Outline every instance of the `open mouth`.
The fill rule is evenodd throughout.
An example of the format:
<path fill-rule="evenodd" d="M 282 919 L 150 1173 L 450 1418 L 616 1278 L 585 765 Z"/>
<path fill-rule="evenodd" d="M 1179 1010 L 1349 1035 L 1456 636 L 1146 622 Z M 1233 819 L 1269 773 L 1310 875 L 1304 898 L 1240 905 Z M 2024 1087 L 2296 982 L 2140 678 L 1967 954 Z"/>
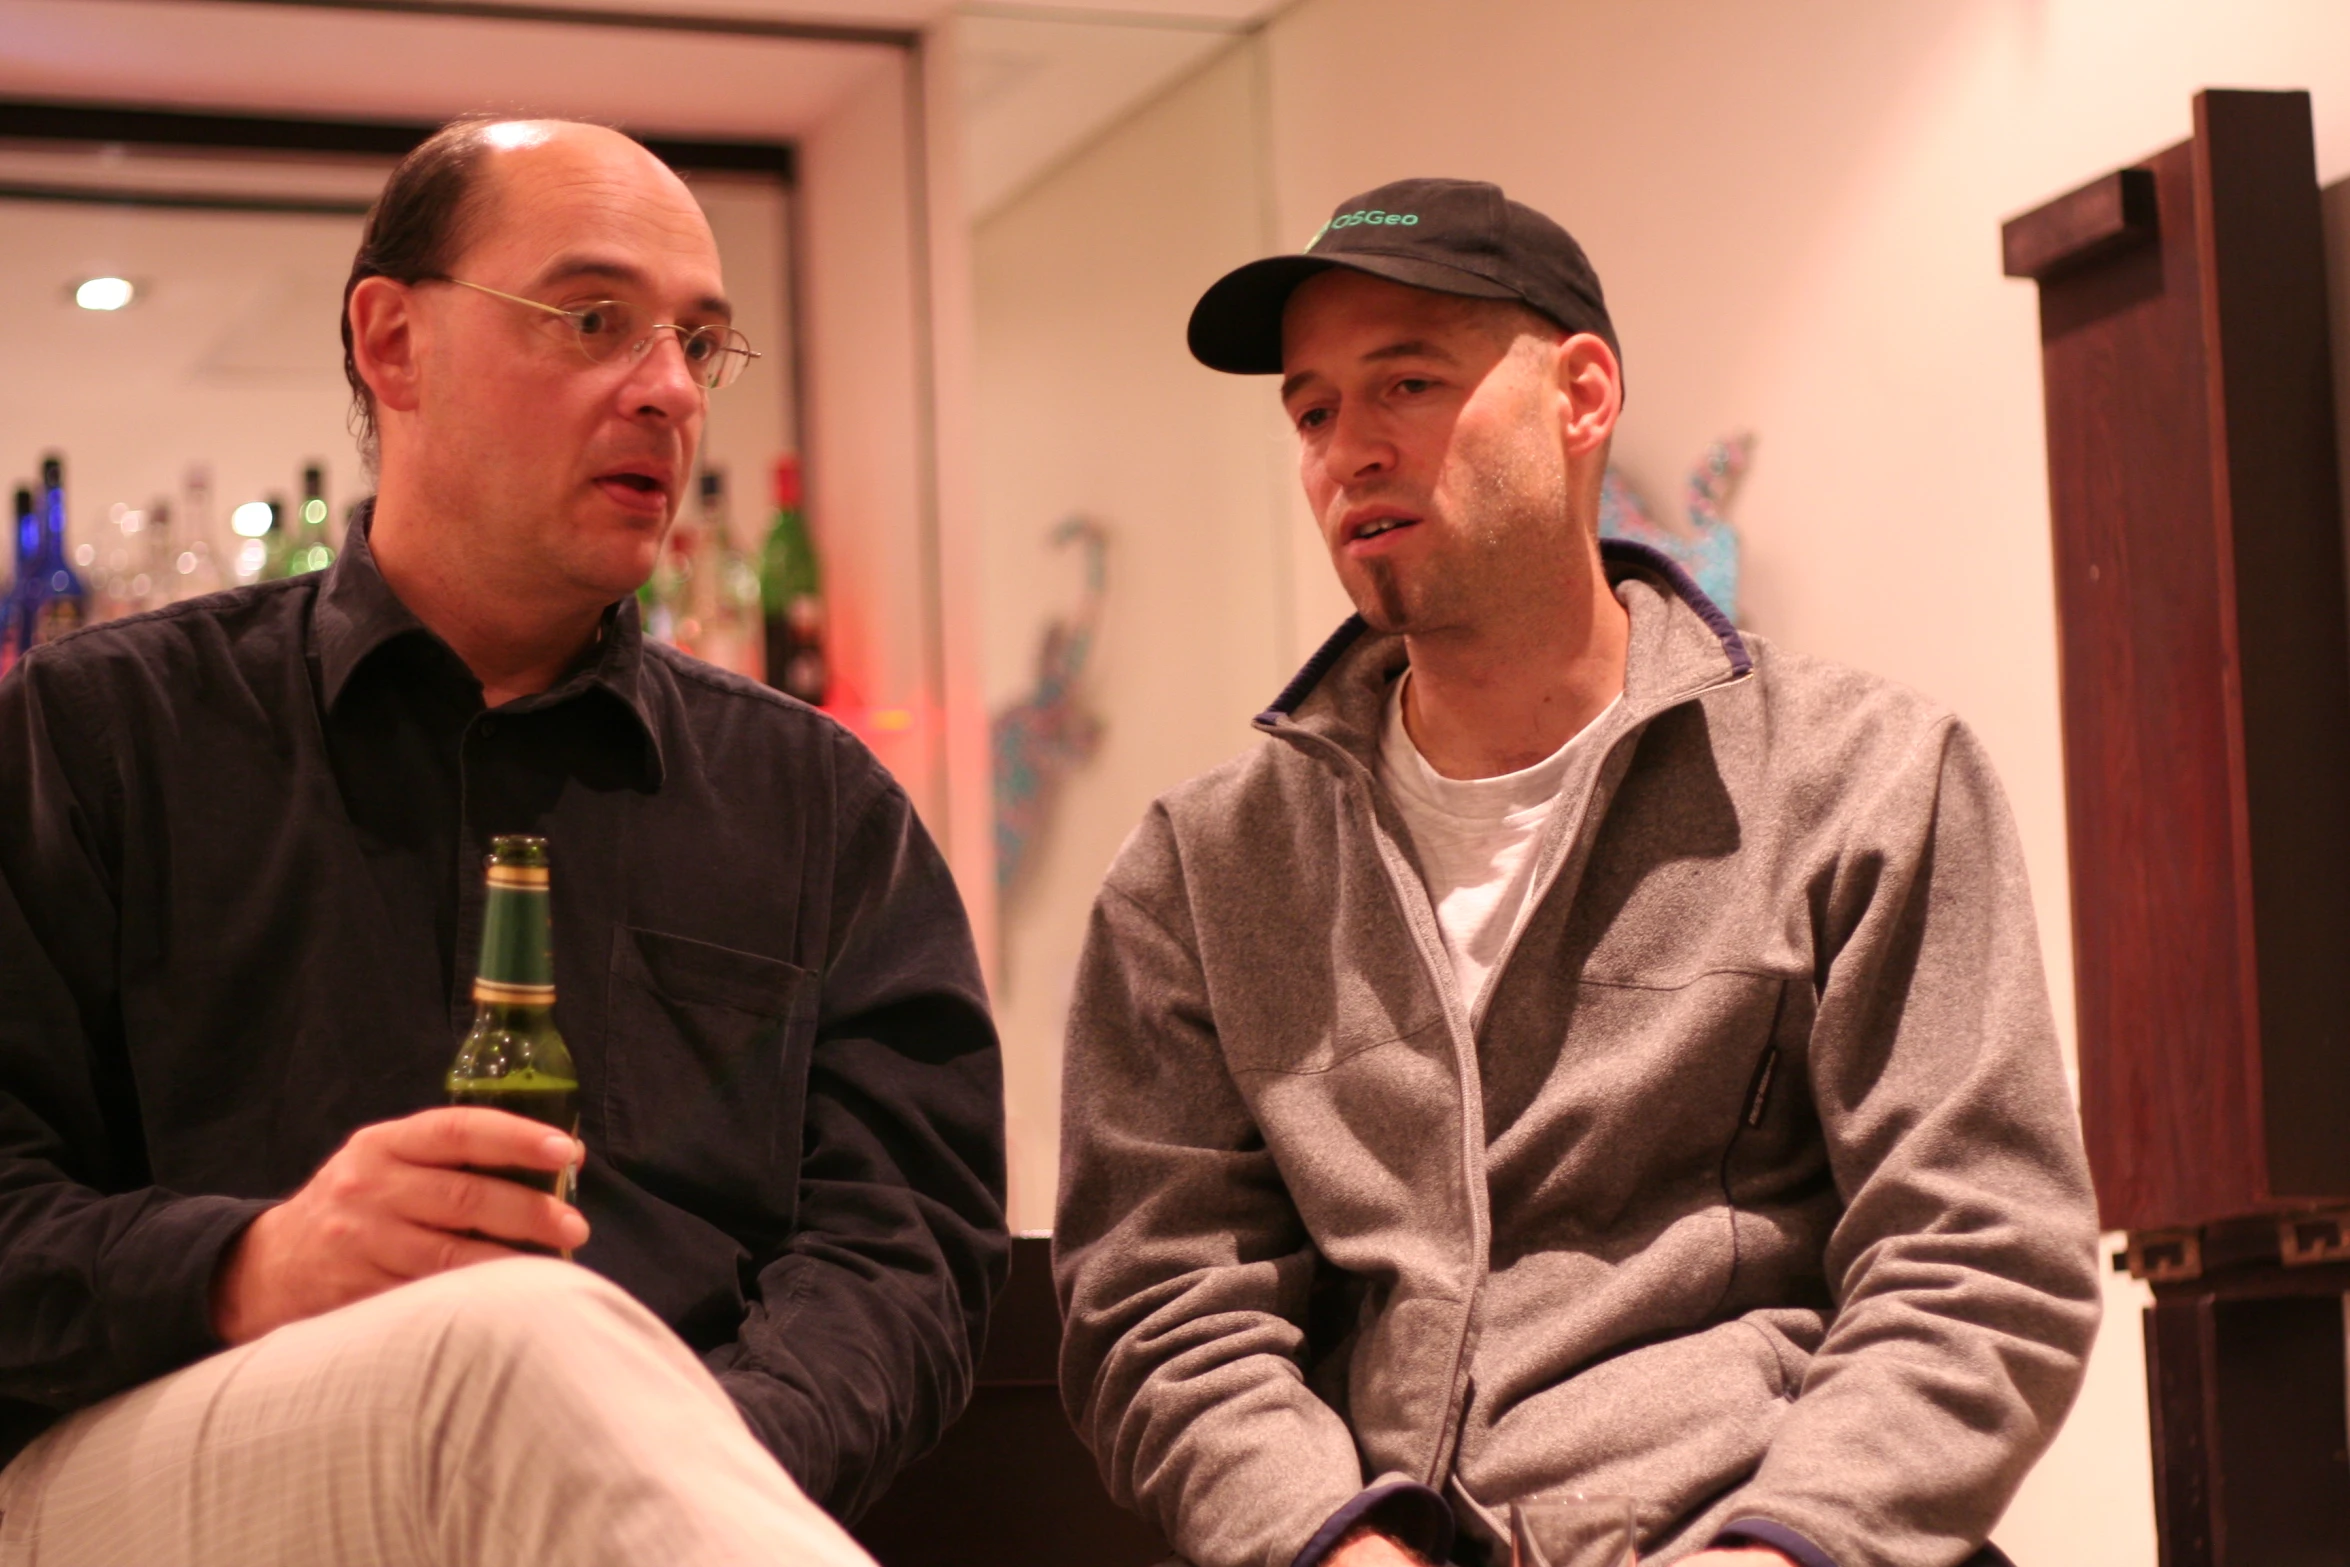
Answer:
<path fill-rule="evenodd" d="M 1348 543 L 1357 545 L 1369 543 L 1388 534 L 1412 527 L 1419 520 L 1411 517 L 1374 517 L 1353 530 L 1348 539 Z"/>
<path fill-rule="evenodd" d="M 594 482 L 609 497 L 628 509 L 651 511 L 665 509 L 668 497 L 667 486 L 654 474 L 632 470 L 619 470 L 599 476 Z"/>

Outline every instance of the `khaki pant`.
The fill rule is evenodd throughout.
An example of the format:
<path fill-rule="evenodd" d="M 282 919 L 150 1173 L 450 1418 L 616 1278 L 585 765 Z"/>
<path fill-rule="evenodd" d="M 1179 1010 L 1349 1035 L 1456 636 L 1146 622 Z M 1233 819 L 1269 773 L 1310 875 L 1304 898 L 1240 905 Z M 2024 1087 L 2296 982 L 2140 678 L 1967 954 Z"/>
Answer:
<path fill-rule="evenodd" d="M 575 1564 L 760 1564 L 766 1567 L 872 1567 L 866 1554 L 807 1498 L 757 1442 L 715 1380 L 668 1329 L 621 1290 L 587 1270 L 553 1260 L 513 1259 L 442 1274 L 275 1332 L 79 1412 L 45 1433 L 0 1474 L 0 1567 L 571 1567 Z"/>

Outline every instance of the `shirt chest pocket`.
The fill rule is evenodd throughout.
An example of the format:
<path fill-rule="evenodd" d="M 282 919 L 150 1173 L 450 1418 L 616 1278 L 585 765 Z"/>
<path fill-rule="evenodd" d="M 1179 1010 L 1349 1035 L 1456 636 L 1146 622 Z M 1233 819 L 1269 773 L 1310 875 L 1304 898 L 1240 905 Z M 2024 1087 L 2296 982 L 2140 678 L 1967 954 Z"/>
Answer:
<path fill-rule="evenodd" d="M 789 963 L 679 936 L 630 927 L 616 928 L 611 952 L 608 1044 L 603 1107 L 611 1160 L 621 1173 L 658 1197 L 712 1218 L 739 1234 L 788 1228 L 797 1182 L 797 1149 L 816 1008 L 816 975 Z"/>

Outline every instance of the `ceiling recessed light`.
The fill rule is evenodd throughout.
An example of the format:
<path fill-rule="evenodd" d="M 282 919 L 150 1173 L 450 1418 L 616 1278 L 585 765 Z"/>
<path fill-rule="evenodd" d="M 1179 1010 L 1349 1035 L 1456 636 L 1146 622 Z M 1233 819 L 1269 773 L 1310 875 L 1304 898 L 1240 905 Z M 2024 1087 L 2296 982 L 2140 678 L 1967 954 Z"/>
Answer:
<path fill-rule="evenodd" d="M 96 311 L 117 311 L 132 303 L 138 291 L 133 283 L 124 278 L 107 276 L 91 278 L 80 283 L 74 290 L 74 301 L 84 309 Z"/>

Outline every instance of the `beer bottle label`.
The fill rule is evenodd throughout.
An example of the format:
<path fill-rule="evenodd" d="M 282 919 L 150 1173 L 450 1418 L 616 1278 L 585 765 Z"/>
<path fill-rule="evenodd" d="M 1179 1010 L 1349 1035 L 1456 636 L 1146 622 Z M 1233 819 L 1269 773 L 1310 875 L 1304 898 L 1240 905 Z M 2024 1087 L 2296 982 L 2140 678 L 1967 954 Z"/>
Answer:
<path fill-rule="evenodd" d="M 483 934 L 473 994 L 475 1002 L 499 1005 L 551 1005 L 555 998 L 550 932 L 549 872 L 546 867 L 492 862 L 487 869 Z"/>

